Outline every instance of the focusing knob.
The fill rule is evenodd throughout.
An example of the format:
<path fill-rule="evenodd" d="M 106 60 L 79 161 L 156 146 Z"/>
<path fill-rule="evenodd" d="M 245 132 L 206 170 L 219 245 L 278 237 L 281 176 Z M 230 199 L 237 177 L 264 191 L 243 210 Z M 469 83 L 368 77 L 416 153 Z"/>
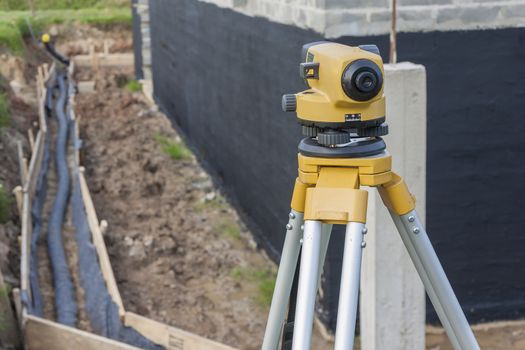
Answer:
<path fill-rule="evenodd" d="M 327 146 L 343 144 L 350 142 L 351 138 L 350 133 L 344 132 L 340 132 L 332 130 L 326 130 L 328 131 L 318 132 L 317 137 L 318 143 L 322 145 L 327 145 Z"/>
<path fill-rule="evenodd" d="M 296 97 L 294 94 L 284 94 L 282 98 L 282 110 L 285 112 L 295 112 L 297 104 Z"/>
<path fill-rule="evenodd" d="M 383 136 L 388 134 L 389 128 L 387 123 L 382 123 L 381 125 L 374 127 L 365 128 L 356 130 L 359 137 L 374 137 Z"/>
<path fill-rule="evenodd" d="M 309 126 L 303 125 L 302 128 L 302 134 L 307 137 L 316 137 L 318 133 L 318 128 L 314 126 Z"/>

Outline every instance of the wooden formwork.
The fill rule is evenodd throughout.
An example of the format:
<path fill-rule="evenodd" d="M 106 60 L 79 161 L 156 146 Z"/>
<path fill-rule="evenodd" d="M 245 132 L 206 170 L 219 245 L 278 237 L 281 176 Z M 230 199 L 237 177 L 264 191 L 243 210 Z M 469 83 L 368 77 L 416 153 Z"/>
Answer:
<path fill-rule="evenodd" d="M 36 182 L 41 166 L 45 141 L 48 136 L 45 112 L 46 84 L 55 75 L 55 66 L 44 65 L 38 68 L 37 81 L 37 96 L 39 103 L 39 125 L 37 134 L 33 141 L 30 140 L 31 156 L 28 164 L 21 149 L 20 151 L 21 183 L 14 191 L 20 213 L 22 227 L 20 241 L 21 260 L 20 289 L 14 289 L 13 294 L 19 326 L 22 331 L 25 350 L 65 350 L 76 349 L 99 350 L 129 350 L 138 348 L 94 334 L 29 314 L 25 301 L 31 300 L 29 272 L 30 267 L 32 227 L 31 207 L 35 193 Z M 121 320 L 125 326 L 132 327 L 147 338 L 169 350 L 195 350 L 199 349 L 220 350 L 235 350 L 230 347 L 210 340 L 192 333 L 146 318 L 131 312 L 126 311 L 117 285 L 103 236 L 108 224 L 105 220 L 99 222 L 82 167 L 80 167 L 80 187 L 93 243 L 95 247 L 101 271 L 109 293 L 118 307 Z M 76 56 L 68 72 L 72 78 L 74 71 L 74 66 L 81 62 Z M 70 95 L 71 117 L 78 119 L 74 112 L 74 95 Z M 80 159 L 77 148 L 74 153 L 78 165 Z"/>

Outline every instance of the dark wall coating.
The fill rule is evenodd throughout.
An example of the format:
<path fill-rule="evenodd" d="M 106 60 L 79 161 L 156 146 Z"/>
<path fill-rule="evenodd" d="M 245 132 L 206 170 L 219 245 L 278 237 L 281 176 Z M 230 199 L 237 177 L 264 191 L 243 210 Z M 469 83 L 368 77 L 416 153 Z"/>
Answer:
<path fill-rule="evenodd" d="M 426 65 L 428 80 L 428 106 L 427 223 L 431 238 L 463 306 L 472 321 L 515 318 L 525 315 L 525 237 L 523 233 L 525 200 L 525 118 L 525 29 L 485 31 L 398 34 L 399 59 Z M 240 210 L 260 242 L 273 258 L 277 260 L 283 241 L 291 192 L 296 173 L 296 147 L 301 135 L 293 115 L 280 112 L 280 95 L 305 89 L 297 73 L 302 43 L 323 39 L 314 32 L 250 17 L 195 0 L 158 0 L 150 2 L 155 96 L 158 102 Z M 322 317 L 334 327 L 337 301 L 343 237 L 340 229 L 335 235 L 329 250 Z M 355 45 L 376 42 L 385 55 L 388 50 L 387 36 L 363 38 L 339 38 L 340 42 Z M 429 319 L 435 321 L 433 310 L 429 306 Z"/>

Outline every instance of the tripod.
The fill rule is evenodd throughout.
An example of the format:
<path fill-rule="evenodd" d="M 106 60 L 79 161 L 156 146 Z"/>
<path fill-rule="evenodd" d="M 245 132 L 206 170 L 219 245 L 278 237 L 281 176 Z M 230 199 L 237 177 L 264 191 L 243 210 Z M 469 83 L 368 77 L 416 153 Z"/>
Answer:
<path fill-rule="evenodd" d="M 360 186 L 376 187 L 389 212 L 451 342 L 455 350 L 479 350 L 477 342 L 427 235 L 415 210 L 415 200 L 409 191 L 403 179 L 391 170 L 391 157 L 383 140 L 375 135 L 387 133 L 383 118 L 374 119 L 380 123 L 363 122 L 365 112 L 373 109 L 370 104 L 364 109 L 359 105 L 359 124 L 317 122 L 330 112 L 327 107 L 323 107 L 324 114 L 319 113 L 320 109 L 314 110 L 312 119 L 317 118 L 303 130 L 308 137 L 300 141 L 298 159 L 298 176 L 295 183 L 283 249 L 262 348 L 264 350 L 277 350 L 281 339 L 286 311 L 290 308 L 282 342 L 283 349 L 289 349 L 296 350 L 306 350 L 310 348 L 317 290 L 330 238 L 332 224 L 345 224 L 346 228 L 335 341 L 335 350 L 348 350 L 353 348 L 358 303 L 363 237 L 367 233 L 366 222 L 368 192 Z M 371 56 L 363 51 L 375 51 L 371 47 L 357 49 L 331 43 L 315 43 L 304 46 L 303 52 L 306 62 L 300 65 L 303 76 L 312 88 L 305 93 L 283 96 L 283 110 L 296 111 L 304 121 L 307 111 L 299 108 L 300 102 L 311 109 L 314 104 L 326 103 L 318 97 L 312 96 L 322 89 L 330 92 L 329 87 L 311 79 L 320 80 L 322 73 L 318 67 L 325 61 L 334 65 L 336 58 L 344 62 L 343 67 L 349 62 L 343 74 L 342 84 L 345 94 L 355 100 L 381 102 L 381 80 L 382 68 L 365 70 L 360 66 L 349 77 L 353 85 L 347 85 L 369 93 L 366 99 L 345 89 L 346 73 L 353 64 L 364 59 L 355 60 L 355 56 L 362 56 L 381 63 L 376 52 Z M 375 91 L 370 90 L 370 84 L 360 75 L 363 71 L 375 73 Z M 333 70 L 325 70 L 328 81 L 341 81 L 340 73 Z M 359 129 L 349 132 L 345 128 L 357 125 Z M 350 140 L 350 132 L 362 137 Z M 337 127 L 327 128 L 329 124 Z"/>

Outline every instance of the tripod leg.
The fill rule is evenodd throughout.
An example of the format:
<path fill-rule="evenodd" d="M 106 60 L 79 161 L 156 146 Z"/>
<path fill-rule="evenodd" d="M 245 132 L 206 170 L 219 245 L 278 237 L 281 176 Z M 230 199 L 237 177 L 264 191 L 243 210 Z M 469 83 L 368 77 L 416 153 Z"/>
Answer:
<path fill-rule="evenodd" d="M 296 211 L 292 210 L 289 216 L 290 217 L 280 262 L 272 300 L 263 342 L 262 350 L 277 350 L 279 344 L 282 328 L 284 321 L 291 289 L 300 249 L 300 242 L 302 235 L 303 214 Z"/>
<path fill-rule="evenodd" d="M 318 284 L 319 286 L 320 282 L 322 274 L 325 261 L 332 230 L 332 224 L 323 224 L 322 226 L 322 230 L 320 248 L 319 266 L 318 277 Z"/>
<path fill-rule="evenodd" d="M 479 346 L 443 269 L 428 237 L 421 223 L 415 210 L 413 210 L 404 215 L 398 215 L 391 211 L 391 214 L 401 237 L 414 264 L 420 276 L 431 301 L 434 306 L 452 344 L 455 350 L 478 350 Z"/>
<path fill-rule="evenodd" d="M 297 299 L 298 281 L 300 264 L 297 264 L 297 266 L 293 281 L 289 304 L 289 308 L 287 318 L 287 322 L 284 328 L 283 335 L 282 350 L 291 350 L 293 337 L 293 328 L 295 316 L 296 303 Z M 320 245 L 319 259 L 318 286 L 320 286 L 321 278 L 328 247 L 333 224 L 323 224 L 322 229 Z"/>
<path fill-rule="evenodd" d="M 335 350 L 348 350 L 353 349 L 358 301 L 362 253 L 362 249 L 363 231 L 365 227 L 363 223 L 351 222 L 347 224 L 346 231 L 344 253 L 341 280 L 337 321 L 335 344 Z"/>
<path fill-rule="evenodd" d="M 310 350 L 315 304 L 316 299 L 319 265 L 322 224 L 320 221 L 314 221 L 308 220 L 305 221 L 303 241 L 301 256 L 299 279 L 296 308 L 296 315 L 294 323 L 294 332 L 292 350 Z"/>

